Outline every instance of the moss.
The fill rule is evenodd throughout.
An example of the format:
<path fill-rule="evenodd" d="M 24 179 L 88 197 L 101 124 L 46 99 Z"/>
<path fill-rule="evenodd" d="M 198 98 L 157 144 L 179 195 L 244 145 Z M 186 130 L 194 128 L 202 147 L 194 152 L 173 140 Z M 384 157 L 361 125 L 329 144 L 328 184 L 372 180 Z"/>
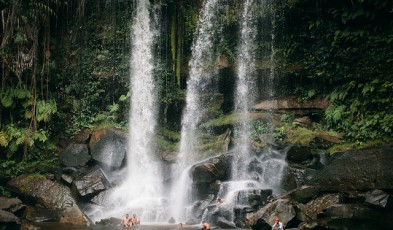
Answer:
<path fill-rule="evenodd" d="M 351 151 L 364 148 L 378 146 L 388 143 L 382 140 L 373 140 L 375 141 L 371 141 L 359 143 L 360 142 L 356 143 L 351 142 L 351 143 L 348 142 L 337 144 L 328 149 L 328 151 L 330 154 L 339 153 L 337 152 Z"/>
<path fill-rule="evenodd" d="M 316 132 L 306 128 L 300 127 L 293 128 L 289 126 L 285 126 L 286 136 L 285 141 L 288 142 L 297 144 L 306 145 L 313 141 L 314 140 L 316 136 Z"/>
<path fill-rule="evenodd" d="M 198 148 L 201 153 L 201 156 L 204 158 L 208 156 L 220 153 L 224 150 L 223 149 L 225 134 L 220 135 L 218 136 L 214 136 L 205 134 L 203 138 L 201 138 L 201 141 L 202 143 Z"/>
<path fill-rule="evenodd" d="M 230 113 L 232 114 L 228 114 L 215 119 L 210 120 L 207 122 L 201 125 L 201 127 L 206 128 L 220 127 L 222 126 L 233 125 L 239 117 L 238 118 L 238 114 L 234 113 Z"/>
<path fill-rule="evenodd" d="M 165 152 L 172 152 L 177 150 L 178 148 L 178 144 L 180 140 L 180 135 L 179 133 L 168 129 L 162 128 L 160 129 L 159 129 L 157 134 L 156 141 L 158 149 Z"/>
<path fill-rule="evenodd" d="M 46 180 L 46 177 L 44 175 L 38 174 L 28 174 L 30 175 L 26 175 L 23 179 L 23 181 L 20 185 L 20 191 L 23 193 L 27 193 L 31 192 L 28 190 L 31 189 L 31 184 L 33 184 L 38 181 L 45 180 Z"/>

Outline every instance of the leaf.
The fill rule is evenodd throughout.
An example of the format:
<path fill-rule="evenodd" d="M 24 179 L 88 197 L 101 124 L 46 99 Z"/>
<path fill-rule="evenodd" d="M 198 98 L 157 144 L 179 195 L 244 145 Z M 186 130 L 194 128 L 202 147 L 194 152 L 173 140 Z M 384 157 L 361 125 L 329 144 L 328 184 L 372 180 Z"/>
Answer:
<path fill-rule="evenodd" d="M 7 147 L 9 142 L 8 137 L 8 136 L 4 131 L 0 131 L 0 146 Z"/>
<path fill-rule="evenodd" d="M 9 107 L 13 104 L 12 96 L 10 95 L 6 95 L 1 98 L 1 103 L 4 107 L 8 108 Z"/>

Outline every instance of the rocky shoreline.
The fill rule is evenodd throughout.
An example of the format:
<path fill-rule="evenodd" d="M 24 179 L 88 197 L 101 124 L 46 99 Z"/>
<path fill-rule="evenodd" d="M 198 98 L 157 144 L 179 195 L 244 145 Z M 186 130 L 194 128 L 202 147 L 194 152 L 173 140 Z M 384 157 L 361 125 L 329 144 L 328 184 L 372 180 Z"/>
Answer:
<path fill-rule="evenodd" d="M 218 184 L 226 181 L 230 176 L 230 164 L 233 154 L 230 152 L 213 157 L 192 166 L 189 175 L 200 199 L 193 204 L 192 211 L 193 215 L 186 224 L 197 227 L 205 210 L 211 213 L 210 224 L 222 229 L 242 228 L 263 229 L 270 229 L 274 218 L 278 216 L 287 229 L 347 229 L 348 225 L 353 229 L 393 228 L 393 172 L 390 168 L 393 164 L 393 144 L 351 151 L 336 153 L 332 155 L 324 152 L 316 152 L 306 146 L 285 144 L 287 165 L 282 183 L 282 194 L 273 194 L 271 190 L 256 189 L 247 191 L 251 206 L 235 206 L 233 211 L 235 215 L 233 223 L 224 204 L 218 208 L 215 203 Z M 116 183 L 106 178 L 106 170 L 123 167 L 123 161 L 125 157 L 124 135 L 115 130 L 106 130 L 99 133 L 89 133 L 90 143 L 85 145 L 87 138 L 82 138 L 80 142 L 72 142 L 61 157 L 62 167 L 58 173 L 43 175 L 22 175 L 7 182 L 7 189 L 12 192 L 14 198 L 0 197 L 0 224 L 8 229 L 40 229 L 39 225 L 68 226 L 85 229 L 89 226 L 96 230 L 102 227 L 116 227 L 117 223 L 93 223 L 84 212 L 89 205 L 100 205 L 106 193 Z M 100 156 L 109 144 L 116 146 L 114 152 L 117 164 L 111 165 Z M 174 225 L 158 225 L 156 229 L 173 229 Z M 142 225 L 137 229 L 149 229 Z M 275 148 L 284 148 L 278 144 Z"/>

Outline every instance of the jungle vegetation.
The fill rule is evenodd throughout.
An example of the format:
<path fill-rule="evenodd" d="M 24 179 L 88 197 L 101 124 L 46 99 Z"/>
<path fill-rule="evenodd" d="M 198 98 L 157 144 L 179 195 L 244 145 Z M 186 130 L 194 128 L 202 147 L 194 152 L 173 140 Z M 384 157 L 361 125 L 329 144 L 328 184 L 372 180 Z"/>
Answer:
<path fill-rule="evenodd" d="M 12 177 L 32 168 L 45 171 L 55 163 L 63 143 L 82 130 L 102 126 L 112 126 L 123 129 L 127 128 L 128 100 L 130 96 L 129 86 L 130 27 L 134 13 L 135 0 L 0 0 L 1 19 L 0 36 L 0 61 L 1 75 L 0 98 L 0 169 L 5 176 Z M 386 142 L 393 139 L 393 2 L 389 0 L 281 0 L 266 2 L 267 13 L 258 16 L 261 20 L 266 17 L 269 22 L 261 21 L 259 25 L 274 31 L 275 60 L 272 64 L 277 73 L 274 86 L 275 96 L 296 96 L 300 101 L 319 97 L 328 98 L 331 103 L 321 121 L 321 129 L 341 133 L 345 143 Z M 163 145 L 177 141 L 185 95 L 187 75 L 187 67 L 202 1 L 154 0 L 159 7 L 154 9 L 160 17 L 160 36 L 154 49 L 157 57 L 155 73 L 159 95 L 160 127 L 159 132 Z M 236 61 L 236 46 L 242 0 L 225 0 L 222 7 L 223 36 L 218 48 L 232 66 Z M 261 34 L 255 49 L 262 50 L 271 45 L 271 38 Z M 224 104 L 217 114 L 226 115 L 231 109 L 231 103 Z M 284 129 L 280 129 L 278 135 L 285 136 Z"/>

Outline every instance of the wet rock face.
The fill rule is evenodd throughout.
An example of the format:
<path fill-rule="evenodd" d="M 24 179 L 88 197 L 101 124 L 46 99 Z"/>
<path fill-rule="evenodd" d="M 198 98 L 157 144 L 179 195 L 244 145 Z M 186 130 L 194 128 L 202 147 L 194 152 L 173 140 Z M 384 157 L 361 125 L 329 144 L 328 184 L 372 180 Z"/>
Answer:
<path fill-rule="evenodd" d="M 7 184 L 8 189 L 22 196 L 41 207 L 48 210 L 55 210 L 59 212 L 58 217 L 61 223 L 68 223 L 76 225 L 87 225 L 88 223 L 87 219 L 77 206 L 75 201 L 72 196 L 69 188 L 58 183 L 53 181 L 49 180 L 42 176 L 32 175 L 22 175 L 9 181 Z"/>
<path fill-rule="evenodd" d="M 390 169 L 393 164 L 393 144 L 380 147 L 363 149 L 352 152 L 335 153 L 328 164 L 322 169 L 316 172 L 306 183 L 312 185 L 319 185 L 322 191 L 364 191 L 378 189 L 382 189 L 393 190 L 393 170 Z"/>
<path fill-rule="evenodd" d="M 76 175 L 72 185 L 75 190 L 76 188 L 76 190 L 81 197 L 92 197 L 97 194 L 103 191 L 104 191 L 110 187 L 110 184 L 103 172 L 99 166 L 95 166 L 83 171 Z"/>
<path fill-rule="evenodd" d="M 277 216 L 284 225 L 284 226 L 293 219 L 297 215 L 294 208 L 288 199 L 280 199 L 268 204 L 256 212 L 252 214 L 247 216 L 246 224 L 253 229 L 271 229 L 275 219 Z"/>
<path fill-rule="evenodd" d="M 374 190 L 366 195 L 365 200 L 366 204 L 367 204 L 375 206 L 382 208 L 393 209 L 393 196 L 381 190 Z"/>
<path fill-rule="evenodd" d="M 119 169 L 122 165 L 123 161 L 125 157 L 126 149 L 126 143 L 127 143 L 125 134 L 117 130 L 113 129 L 106 129 L 102 130 L 97 130 L 93 132 L 89 145 L 91 150 L 91 155 L 93 159 L 110 168 Z"/>
<path fill-rule="evenodd" d="M 217 157 L 211 158 L 203 162 L 196 164 L 192 166 L 189 173 L 194 183 L 198 184 L 199 183 L 211 183 L 217 180 L 224 180 L 230 177 L 230 169 L 231 165 L 232 155 L 228 154 L 224 154 Z"/>
<path fill-rule="evenodd" d="M 337 204 L 340 202 L 340 195 L 338 194 L 327 194 L 312 200 L 306 204 L 298 204 L 296 207 L 297 219 L 303 222 L 308 222 L 313 221 L 317 219 L 317 214 L 322 212 L 324 210 L 332 205 Z"/>
<path fill-rule="evenodd" d="M 214 198 L 214 196 L 213 195 L 209 195 L 206 199 L 199 201 L 195 202 L 192 207 L 191 212 L 193 214 L 191 218 L 194 219 L 201 219 L 203 214 L 205 210 L 213 200 Z"/>
<path fill-rule="evenodd" d="M 92 158 L 89 154 L 88 146 L 85 144 L 70 144 L 61 155 L 60 157 L 60 161 L 62 165 L 69 167 L 86 166 L 86 163 Z"/>
<path fill-rule="evenodd" d="M 43 176 L 29 175 L 22 175 L 11 180 L 7 183 L 7 187 L 12 191 L 16 193 L 32 199 L 39 204 L 46 208 L 53 209 L 61 209 L 73 205 L 75 202 L 71 195 L 70 189 L 60 184 L 47 179 Z"/>
<path fill-rule="evenodd" d="M 291 199 L 300 203 L 305 203 L 309 201 L 315 197 L 319 192 L 319 188 L 315 186 L 303 186 L 295 190 L 291 193 L 290 194 Z"/>

